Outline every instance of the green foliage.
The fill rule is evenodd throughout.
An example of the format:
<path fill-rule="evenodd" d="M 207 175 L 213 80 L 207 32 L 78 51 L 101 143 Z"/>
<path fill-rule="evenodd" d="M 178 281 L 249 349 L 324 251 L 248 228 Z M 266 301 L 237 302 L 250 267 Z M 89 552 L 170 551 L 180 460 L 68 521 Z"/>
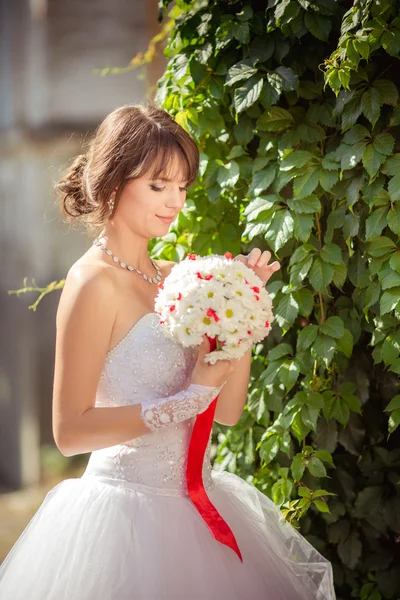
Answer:
<path fill-rule="evenodd" d="M 189 250 L 199 253 L 248 253 L 253 246 L 271 250 L 282 265 L 266 286 L 274 301 L 276 320 L 271 336 L 255 348 L 247 404 L 239 424 L 230 428 L 214 424 L 219 446 L 213 467 L 233 471 L 279 503 L 285 515 L 333 562 L 338 598 L 397 598 L 400 593 L 399 561 L 400 509 L 399 391 L 400 357 L 400 231 L 399 62 L 400 32 L 399 3 L 388 0 L 361 0 L 353 3 L 342 0 L 196 1 L 177 0 L 170 14 L 175 24 L 165 52 L 169 62 L 155 97 L 195 138 L 201 151 L 200 175 L 174 230 L 153 247 L 153 254 L 179 261 Z"/>

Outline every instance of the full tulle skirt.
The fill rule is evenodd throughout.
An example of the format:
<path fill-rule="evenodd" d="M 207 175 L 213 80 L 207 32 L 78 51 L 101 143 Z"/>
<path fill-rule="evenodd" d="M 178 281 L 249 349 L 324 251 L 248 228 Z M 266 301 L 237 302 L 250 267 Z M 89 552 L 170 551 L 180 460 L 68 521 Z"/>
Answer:
<path fill-rule="evenodd" d="M 64 480 L 51 489 L 0 567 L 0 599 L 6 600 L 222 600 L 335 600 L 331 564 L 294 528 L 282 520 L 280 511 L 270 499 L 239 477 L 231 473 L 213 471 L 214 487 L 208 493 L 209 498 L 233 531 L 242 554 L 243 563 L 232 549 L 216 540 L 187 495 L 170 496 L 139 490 L 125 481 L 91 474 Z"/>

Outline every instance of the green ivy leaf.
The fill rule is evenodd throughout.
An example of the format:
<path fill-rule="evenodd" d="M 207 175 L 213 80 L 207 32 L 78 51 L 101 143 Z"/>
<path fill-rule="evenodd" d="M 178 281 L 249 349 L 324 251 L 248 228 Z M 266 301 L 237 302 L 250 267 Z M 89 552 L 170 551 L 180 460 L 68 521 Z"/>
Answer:
<path fill-rule="evenodd" d="M 363 154 L 362 159 L 363 165 L 370 177 L 374 177 L 377 173 L 380 167 L 385 161 L 385 155 L 380 153 L 376 148 L 374 144 L 369 144 L 366 148 Z"/>
<path fill-rule="evenodd" d="M 330 513 L 330 510 L 326 502 L 317 498 L 318 499 L 313 499 L 313 504 L 317 507 L 320 512 L 329 513 Z"/>
<path fill-rule="evenodd" d="M 272 433 L 262 443 L 259 450 L 261 460 L 266 464 L 268 464 L 275 457 L 279 450 L 279 439 L 276 434 Z"/>
<path fill-rule="evenodd" d="M 314 156 L 311 152 L 303 150 L 294 150 L 287 155 L 282 161 L 280 165 L 280 170 L 285 171 L 290 170 L 294 168 L 302 168 L 314 158 Z"/>
<path fill-rule="evenodd" d="M 347 276 L 348 272 L 347 267 L 344 263 L 339 263 L 341 264 L 334 265 L 334 273 L 332 279 L 332 281 L 338 289 L 342 289 L 343 286 L 347 278 Z"/>
<path fill-rule="evenodd" d="M 340 174 L 336 171 L 320 171 L 319 182 L 324 191 L 329 192 L 331 191 L 333 186 L 335 185 L 338 180 Z"/>
<path fill-rule="evenodd" d="M 290 67 L 281 66 L 275 69 L 275 73 L 281 77 L 281 85 L 282 91 L 291 91 L 297 89 L 299 82 L 298 76 L 295 73 Z"/>
<path fill-rule="evenodd" d="M 386 225 L 387 221 L 386 217 L 388 212 L 388 207 L 382 207 L 372 212 L 372 213 L 366 220 L 366 239 L 368 240 L 379 236 Z"/>
<path fill-rule="evenodd" d="M 356 250 L 356 251 L 353 255 L 349 260 L 348 267 L 348 275 L 351 282 L 357 287 L 361 289 L 368 286 L 370 282 L 368 268 L 366 262 L 366 258 L 361 254 L 360 250 Z"/>
<path fill-rule="evenodd" d="M 308 464 L 308 468 L 311 474 L 316 477 L 325 477 L 326 475 L 326 471 L 325 467 L 320 459 L 314 456 L 310 459 L 310 460 Z"/>
<path fill-rule="evenodd" d="M 390 179 L 388 186 L 388 190 L 390 197 L 393 202 L 400 200 L 400 171 Z"/>
<path fill-rule="evenodd" d="M 380 97 L 378 92 L 376 88 L 371 87 L 371 88 L 364 92 L 363 96 L 362 94 L 361 105 L 362 111 L 364 115 L 371 123 L 374 128 L 380 114 Z"/>
<path fill-rule="evenodd" d="M 386 29 L 382 36 L 382 45 L 387 52 L 392 56 L 398 58 L 400 53 L 400 31 L 395 28 L 390 29 Z"/>
<path fill-rule="evenodd" d="M 342 253 L 341 248 L 337 245 L 333 243 L 328 243 L 323 246 L 320 252 L 321 259 L 325 262 L 330 264 L 339 265 L 342 261 Z"/>
<path fill-rule="evenodd" d="M 321 204 L 319 199 L 315 195 L 311 195 L 304 198 L 287 199 L 287 203 L 290 209 L 298 213 L 310 213 L 321 212 Z"/>
<path fill-rule="evenodd" d="M 311 431 L 315 431 L 317 426 L 317 422 L 319 415 L 319 410 L 309 406 L 305 405 L 301 408 L 300 415 L 301 419 L 305 426 L 309 428 Z"/>
<path fill-rule="evenodd" d="M 315 12 L 307 11 L 304 16 L 304 21 L 305 25 L 312 35 L 318 39 L 323 41 L 327 41 L 329 34 L 331 30 L 331 21 L 326 17 L 316 14 Z"/>
<path fill-rule="evenodd" d="M 361 38 L 354 38 L 353 42 L 355 49 L 360 55 L 360 56 L 366 60 L 368 60 L 368 59 L 370 55 L 370 46 L 368 42 L 368 41 L 360 39 Z"/>
<path fill-rule="evenodd" d="M 309 257 L 305 261 L 297 263 L 292 266 L 290 270 L 290 281 L 291 285 L 298 285 L 304 280 L 308 273 L 311 267 L 313 261 L 313 257 Z"/>
<path fill-rule="evenodd" d="M 388 157 L 385 162 L 381 169 L 382 173 L 389 176 L 394 176 L 399 172 L 400 168 L 400 153 L 397 153 L 393 155 Z"/>
<path fill-rule="evenodd" d="M 307 169 L 306 169 L 304 173 L 294 179 L 293 191 L 294 195 L 297 199 L 301 199 L 311 195 L 313 191 L 314 191 L 318 184 L 319 178 L 320 173 L 318 167 L 312 167 Z"/>
<path fill-rule="evenodd" d="M 393 151 L 395 140 L 391 134 L 387 133 L 379 133 L 374 139 L 373 143 L 375 150 L 385 155 L 390 155 Z"/>
<path fill-rule="evenodd" d="M 330 398 L 326 400 L 324 408 L 324 413 L 326 418 L 329 419 L 333 418 L 337 420 L 344 426 L 346 425 L 349 419 L 350 414 L 350 410 L 346 402 L 341 398 L 332 393 Z"/>
<path fill-rule="evenodd" d="M 310 214 L 295 213 L 293 216 L 294 224 L 294 228 L 293 233 L 296 239 L 306 243 L 310 237 L 311 233 L 314 223 L 314 216 Z"/>
<path fill-rule="evenodd" d="M 274 207 L 274 202 L 278 199 L 277 196 L 271 195 L 258 197 L 248 203 L 242 215 L 247 216 L 248 221 L 253 221 L 259 218 L 260 214 L 266 211 L 270 211 L 270 209 Z"/>
<path fill-rule="evenodd" d="M 281 131 L 288 128 L 288 127 L 293 126 L 294 122 L 293 116 L 285 109 L 278 107 L 272 106 L 270 110 L 265 112 L 261 114 L 257 121 L 257 126 L 260 130 L 265 131 Z"/>
<path fill-rule="evenodd" d="M 237 182 L 239 178 L 240 172 L 238 163 L 233 160 L 220 166 L 217 173 L 217 180 L 219 184 L 222 188 L 234 186 Z"/>
<path fill-rule="evenodd" d="M 400 410 L 400 395 L 395 395 L 391 400 L 384 410 L 387 411 L 389 411 Z"/>
<path fill-rule="evenodd" d="M 337 149 L 335 155 L 341 162 L 341 169 L 344 170 L 352 169 L 359 163 L 362 158 L 364 153 L 367 146 L 365 141 L 361 141 L 354 144 L 349 145 L 342 143 Z"/>
<path fill-rule="evenodd" d="M 253 120 L 245 114 L 240 114 L 238 123 L 233 127 L 233 133 L 236 140 L 239 145 L 245 146 L 253 139 L 254 133 L 254 127 Z"/>
<path fill-rule="evenodd" d="M 367 309 L 378 301 L 380 297 L 381 289 L 381 288 L 378 282 L 371 282 L 370 284 L 365 291 L 364 309 Z"/>
<path fill-rule="evenodd" d="M 295 481 L 300 481 L 302 478 L 305 469 L 306 463 L 305 459 L 300 453 L 293 458 L 291 466 L 291 470 L 293 477 Z"/>
<path fill-rule="evenodd" d="M 301 330 L 297 338 L 297 351 L 305 350 L 311 346 L 316 339 L 318 334 L 318 328 L 315 324 L 310 324 Z"/>
<path fill-rule="evenodd" d="M 320 334 L 315 341 L 311 349 L 312 355 L 318 360 L 326 365 L 329 365 L 334 355 L 336 348 L 336 342 L 332 337 Z"/>
<path fill-rule="evenodd" d="M 237 113 L 241 113 L 255 103 L 259 97 L 263 86 L 263 82 L 262 78 L 252 77 L 246 81 L 244 85 L 234 90 L 234 99 L 233 104 Z"/>
<path fill-rule="evenodd" d="M 347 131 L 343 137 L 343 141 L 345 144 L 352 145 L 362 141 L 366 141 L 370 137 L 370 133 L 367 128 L 359 124 L 357 124 Z"/>
<path fill-rule="evenodd" d="M 270 243 L 275 253 L 286 244 L 292 236 L 294 224 L 292 214 L 287 210 L 279 210 L 275 212 L 270 225 L 264 236 L 266 240 Z"/>
<path fill-rule="evenodd" d="M 320 325 L 320 331 L 325 334 L 334 338 L 342 338 L 344 335 L 344 324 L 341 318 L 336 316 L 331 316 L 326 320 L 324 324 Z"/>
<path fill-rule="evenodd" d="M 250 32 L 249 23 L 246 21 L 240 21 L 236 23 L 234 23 L 232 32 L 234 37 L 235 38 L 240 42 L 243 44 L 247 44 L 249 42 L 250 36 Z"/>
<path fill-rule="evenodd" d="M 400 287 L 395 287 L 383 293 L 380 300 L 380 315 L 382 316 L 390 312 L 395 309 L 400 300 Z"/>
<path fill-rule="evenodd" d="M 246 80 L 252 77 L 257 73 L 257 69 L 252 66 L 252 62 L 249 60 L 244 60 L 237 63 L 231 67 L 228 71 L 225 85 L 230 86 L 240 81 Z"/>
<path fill-rule="evenodd" d="M 331 282 L 334 273 L 334 269 L 332 265 L 323 261 L 320 257 L 316 257 L 311 268 L 309 275 L 309 280 L 313 288 L 317 291 L 321 292 L 325 292 L 327 286 Z"/>
<path fill-rule="evenodd" d="M 340 542 L 338 546 L 338 553 L 340 558 L 342 562 L 348 569 L 353 570 L 356 566 L 361 557 L 362 551 L 362 545 L 357 532 L 354 530 L 352 530 L 348 537 Z"/>
<path fill-rule="evenodd" d="M 392 288 L 398 286 L 400 287 L 400 274 L 394 271 L 390 271 L 387 275 L 383 277 L 381 284 L 382 289 L 384 290 Z"/>
<path fill-rule="evenodd" d="M 274 40 L 272 36 L 263 36 L 261 37 L 256 37 L 251 43 L 249 47 L 250 57 L 253 64 L 259 62 L 263 63 L 270 59 L 273 54 L 274 50 Z"/>
<path fill-rule="evenodd" d="M 391 413 L 389 420 L 388 427 L 389 433 L 393 433 L 397 428 L 400 424 L 400 410 L 396 410 Z"/>
<path fill-rule="evenodd" d="M 296 318 L 298 314 L 299 307 L 297 302 L 292 294 L 283 295 L 278 305 L 275 310 L 275 316 L 280 326 L 285 326 L 286 328 L 292 324 Z"/>
<path fill-rule="evenodd" d="M 267 168 L 260 171 L 255 172 L 252 179 L 249 190 L 249 195 L 253 195 L 257 196 L 261 194 L 265 190 L 269 187 L 275 178 L 276 172 L 276 165 L 268 165 Z"/>
<path fill-rule="evenodd" d="M 397 271 L 398 272 L 400 272 L 400 252 L 393 253 L 389 260 L 389 264 L 390 268 Z"/>
<path fill-rule="evenodd" d="M 293 354 L 293 349 L 291 345 L 287 343 L 281 343 L 276 346 L 269 351 L 267 357 L 268 361 L 274 361 L 284 356 L 291 355 Z"/>
<path fill-rule="evenodd" d="M 293 292 L 293 296 L 297 302 L 299 306 L 299 314 L 304 316 L 308 318 L 312 311 L 314 307 L 314 297 L 312 293 L 309 289 L 305 288 L 300 289 Z"/>
<path fill-rule="evenodd" d="M 378 92 L 380 104 L 388 104 L 393 106 L 397 105 L 399 96 L 398 91 L 395 84 L 391 81 L 383 78 L 377 78 L 373 84 L 373 88 Z"/>
<path fill-rule="evenodd" d="M 393 109 L 392 114 L 390 118 L 389 125 L 391 127 L 395 127 L 399 125 L 400 123 L 400 107 L 397 107 Z"/>
<path fill-rule="evenodd" d="M 352 333 L 348 330 L 344 328 L 344 333 L 342 337 L 336 340 L 337 350 L 344 353 L 346 357 L 350 358 L 353 351 L 354 341 Z"/>
<path fill-rule="evenodd" d="M 283 364 L 280 370 L 278 375 L 279 379 L 285 387 L 287 392 L 291 390 L 295 384 L 298 378 L 300 373 L 299 366 L 296 360 L 289 360 Z"/>
<path fill-rule="evenodd" d="M 392 239 L 385 236 L 380 236 L 374 240 L 373 239 L 369 245 L 369 252 L 371 256 L 376 257 L 381 257 L 386 255 L 396 248 L 396 246 Z"/>
<path fill-rule="evenodd" d="M 399 357 L 400 347 L 399 345 L 393 337 L 389 335 L 383 342 L 381 349 L 381 355 L 385 365 L 390 365 L 394 363 L 397 359 Z"/>

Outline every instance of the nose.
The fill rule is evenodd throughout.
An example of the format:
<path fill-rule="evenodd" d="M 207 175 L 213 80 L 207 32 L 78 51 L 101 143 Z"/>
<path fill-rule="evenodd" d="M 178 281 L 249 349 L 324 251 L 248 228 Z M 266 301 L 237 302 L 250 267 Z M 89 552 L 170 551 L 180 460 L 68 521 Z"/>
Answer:
<path fill-rule="evenodd" d="M 168 197 L 167 208 L 168 209 L 176 211 L 181 210 L 185 203 L 186 194 L 183 194 L 178 187 L 177 189 L 172 189 Z"/>

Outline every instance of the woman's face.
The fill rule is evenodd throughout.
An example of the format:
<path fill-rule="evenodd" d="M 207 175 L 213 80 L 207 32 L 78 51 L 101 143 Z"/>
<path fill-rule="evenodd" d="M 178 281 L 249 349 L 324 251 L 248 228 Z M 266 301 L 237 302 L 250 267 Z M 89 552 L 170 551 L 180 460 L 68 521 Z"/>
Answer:
<path fill-rule="evenodd" d="M 133 179 L 125 186 L 112 220 L 116 223 L 121 220 L 133 231 L 150 238 L 165 236 L 172 222 L 184 206 L 186 198 L 186 188 L 187 182 L 183 178 L 181 164 L 175 157 L 169 171 L 172 175 L 168 181 L 166 175 L 161 174 L 158 179 L 153 179 L 147 174 L 139 178 Z"/>

